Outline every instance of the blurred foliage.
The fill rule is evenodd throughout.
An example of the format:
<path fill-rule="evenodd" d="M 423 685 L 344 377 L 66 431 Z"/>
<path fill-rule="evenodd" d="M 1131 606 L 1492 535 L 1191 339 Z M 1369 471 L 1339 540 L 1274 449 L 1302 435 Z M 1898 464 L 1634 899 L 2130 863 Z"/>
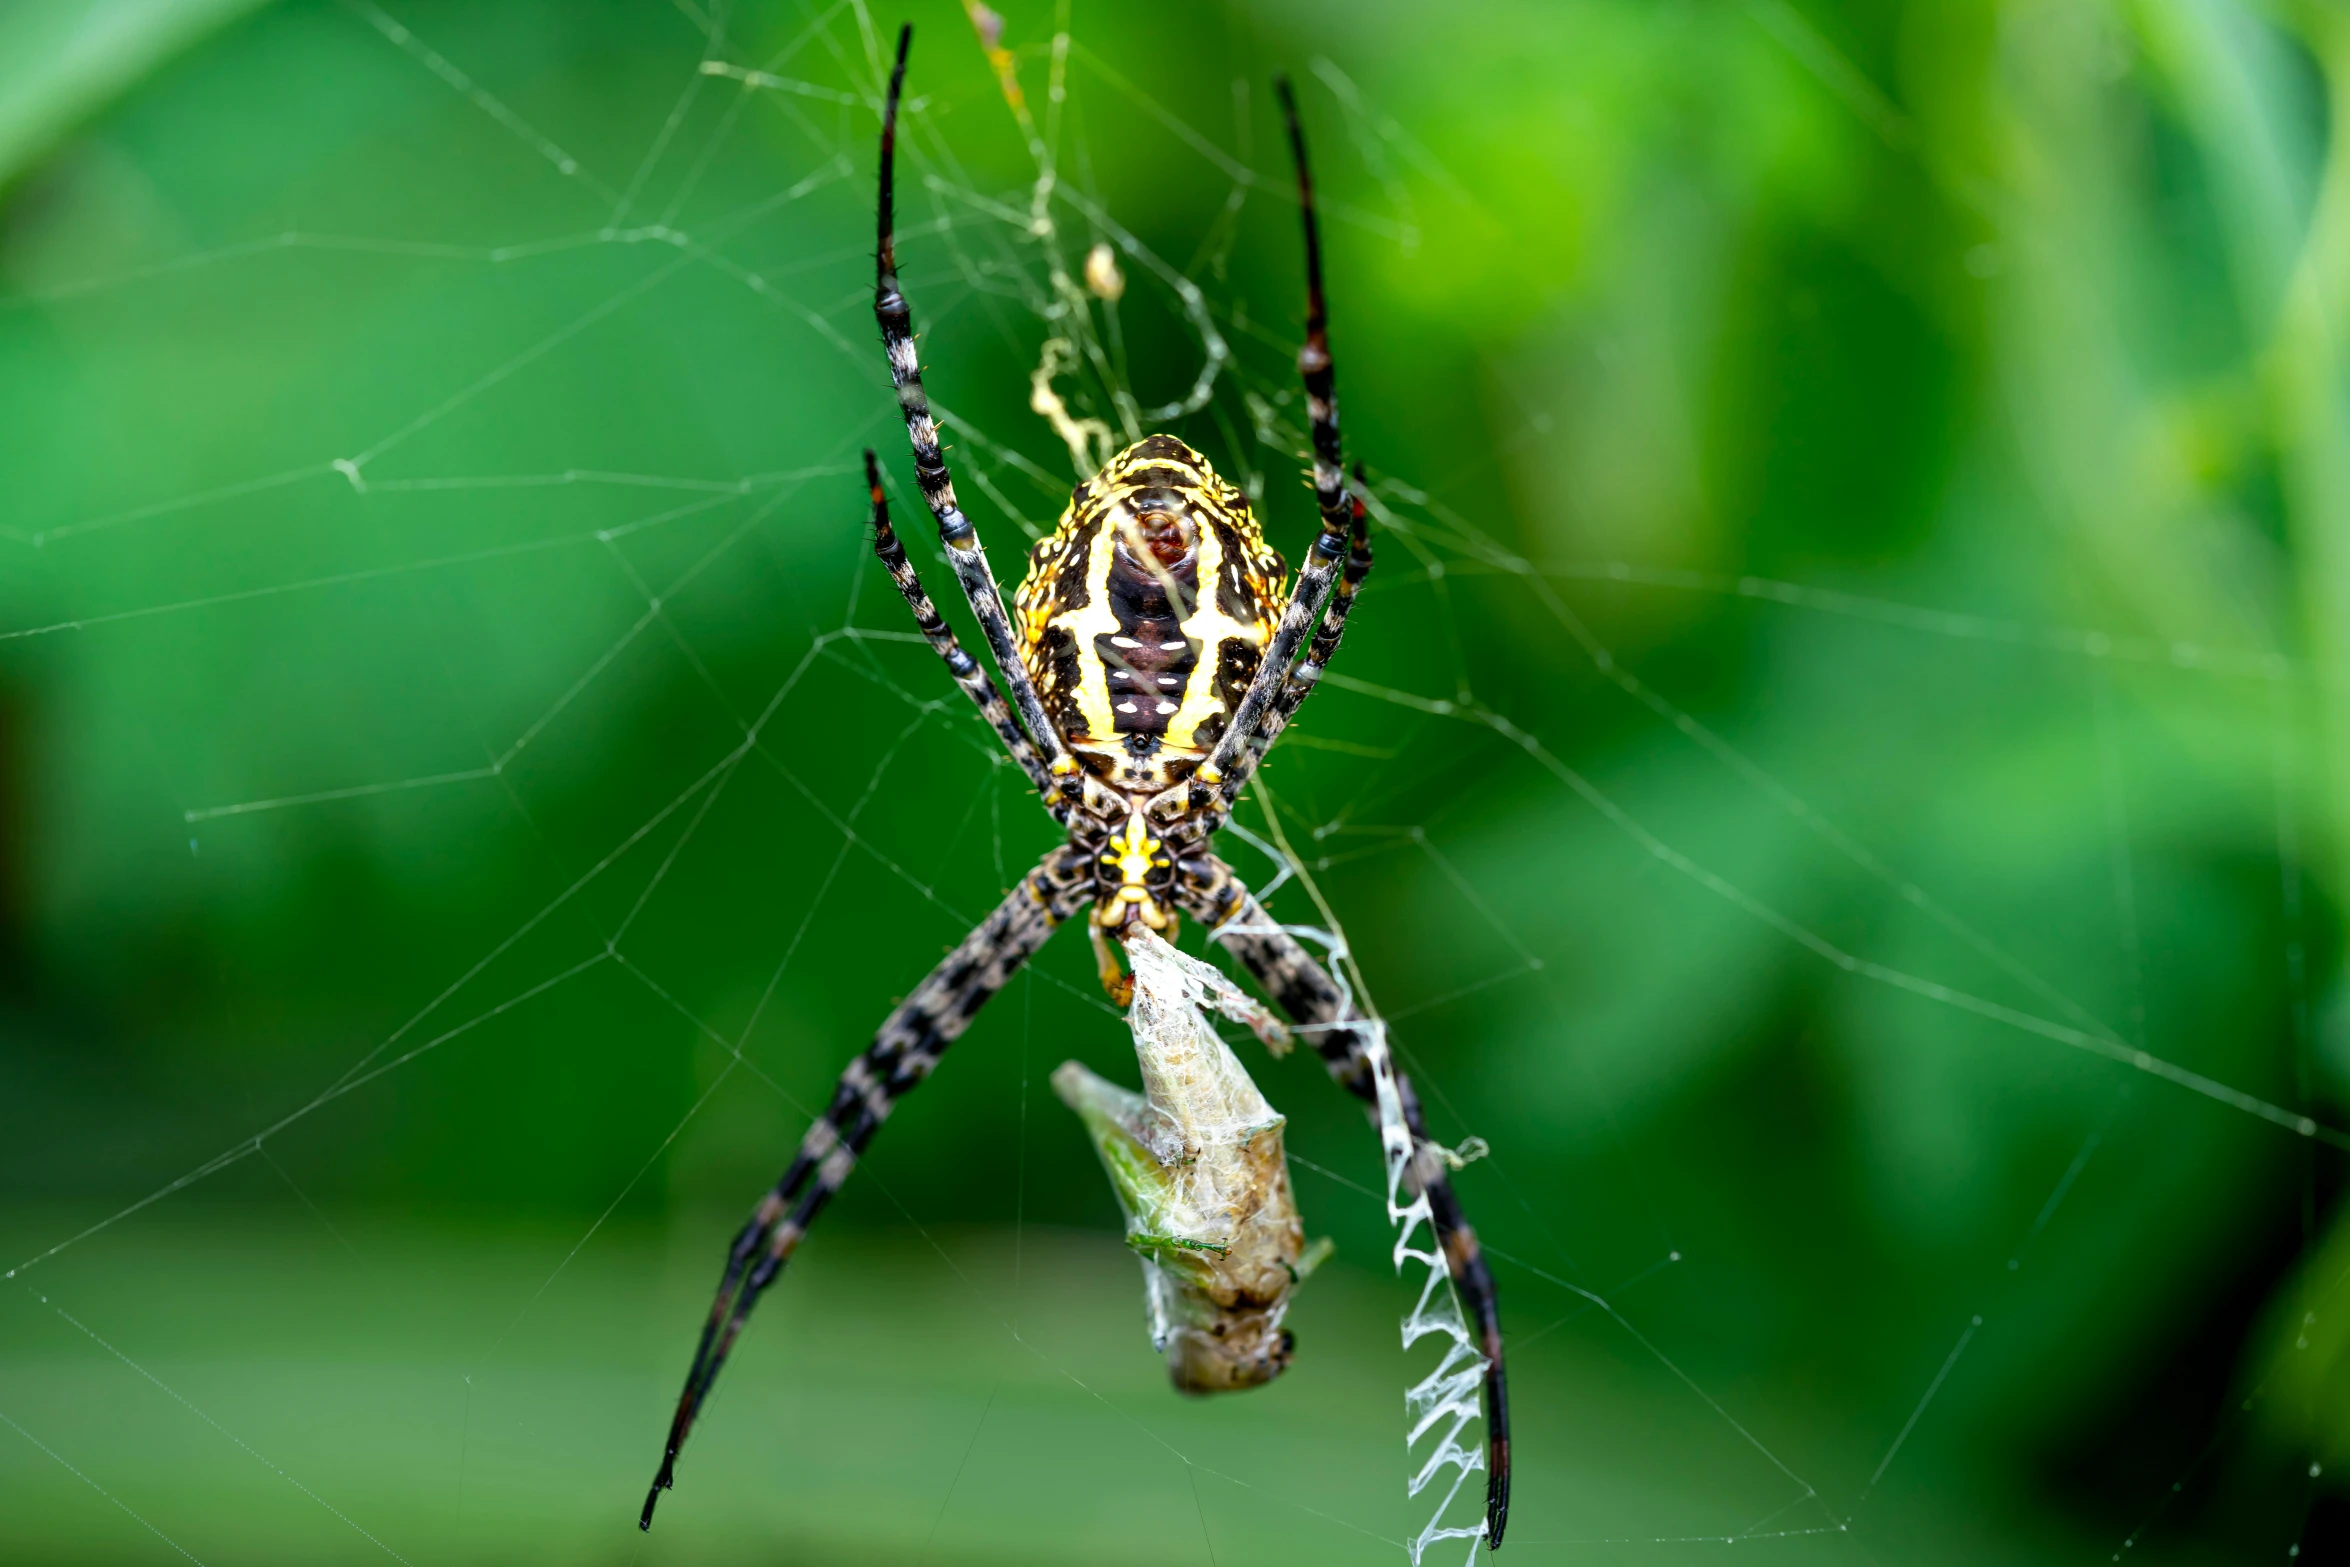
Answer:
<path fill-rule="evenodd" d="M 0 182 L 18 175 L 61 135 L 165 61 L 252 6 L 253 0 L 21 0 L 0 14 Z"/>
<path fill-rule="evenodd" d="M 1044 257 L 1124 235 L 1131 290 L 1069 394 L 1095 416 L 1181 397 L 1206 351 L 1168 276 L 1191 279 L 1236 357 L 1211 408 L 1163 422 L 1255 488 L 1292 555 L 1310 528 L 1289 391 L 1299 260 L 1266 80 L 1300 78 L 1330 205 L 1331 296 L 1348 440 L 1375 474 L 1383 553 L 1342 658 L 1242 821 L 1292 844 L 1344 927 L 1446 1136 L 1492 1143 L 1461 1188 L 1500 1266 L 1521 1389 L 1514 1550 L 1622 1538 L 1665 1560 L 1750 1528 L 1793 1556 L 1978 1560 L 2115 1552 L 2212 1561 L 2341 1550 L 2350 1332 L 2335 1150 L 2166 1071 L 2338 1128 L 2350 1117 L 2350 1028 L 2337 1026 L 2350 587 L 2348 163 L 2332 153 L 2350 30 L 2334 7 L 2211 0 L 1373 6 L 1290 0 L 1219 11 L 1073 5 L 1060 101 L 1050 6 L 1005 7 L 1027 103 L 1060 121 L 1053 241 L 1028 232 L 1033 164 L 959 7 L 917 4 L 906 272 L 962 490 L 1005 575 L 1074 476 L 1027 394 L 1054 305 Z M 884 13 L 845 6 L 349 4 L 34 7 L 0 17 L 0 843 L 0 1224 L 11 1248 L 0 1413 L 10 1543 L 45 1560 L 137 1561 L 162 1548 L 54 1461 L 205 1555 L 311 1561 L 354 1542 L 89 1339 L 96 1333 L 395 1545 L 452 1559 L 618 1559 L 722 1238 L 876 1020 L 1051 836 L 903 622 L 863 539 L 855 451 L 903 452 L 869 318 L 870 147 Z M 1373 1139 L 1308 1060 L 1263 1067 L 1338 1281 L 1298 1307 L 1299 1368 L 1251 1400 L 1173 1407 L 1142 1342 L 1108 1192 L 1042 1079 L 1066 1055 L 1130 1076 L 1082 943 L 1063 937 L 907 1103 L 761 1320 L 644 1558 L 1110 1560 L 1371 1560 L 1396 1533 L 1394 1361 Z M 1202 1498 L 1168 1447 L 1248 1483 Z"/>

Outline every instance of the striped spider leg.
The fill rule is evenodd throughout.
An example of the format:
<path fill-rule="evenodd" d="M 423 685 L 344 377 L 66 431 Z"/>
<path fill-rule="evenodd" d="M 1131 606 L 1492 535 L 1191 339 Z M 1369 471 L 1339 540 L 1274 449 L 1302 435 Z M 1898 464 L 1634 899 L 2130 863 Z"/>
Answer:
<path fill-rule="evenodd" d="M 1373 563 L 1362 491 L 1368 482 L 1359 463 L 1355 468 L 1356 490 L 1350 494 L 1351 542 L 1344 569 L 1305 654 L 1288 675 L 1277 695 L 1267 704 L 1257 734 L 1210 804 L 1182 831 L 1194 844 L 1221 830 L 1229 821 L 1235 799 L 1317 684 L 1341 641 L 1356 596 Z"/>
<path fill-rule="evenodd" d="M 1083 905 L 1091 870 L 1079 852 L 1064 846 L 1037 868 L 884 1022 L 871 1046 L 845 1071 L 826 1110 L 804 1137 L 798 1154 L 731 1245 L 724 1272 L 672 1423 L 661 1469 L 646 1498 L 639 1526 L 648 1529 L 660 1491 L 672 1487 L 676 1457 L 756 1299 L 780 1272 L 817 1214 L 830 1200 L 898 1097 L 922 1080 L 980 1007 L 1044 941 L 1056 924 Z M 877 460 L 870 448 L 864 454 L 874 549 L 928 643 L 1057 816 L 1069 812 L 1048 769 L 987 673 L 963 647 L 923 588 L 891 523 Z"/>
<path fill-rule="evenodd" d="M 1056 817 L 1066 825 L 1069 810 L 1045 760 L 1016 721 L 988 673 L 962 646 L 921 584 L 892 526 L 875 452 L 869 448 L 864 453 L 875 552 L 901 594 L 926 640 L 999 738 L 1010 758 L 1022 768 Z"/>
<path fill-rule="evenodd" d="M 1125 812 L 1082 772 L 1047 713 L 1019 652 L 1007 609 L 975 527 L 959 507 L 923 383 L 909 305 L 899 283 L 894 240 L 894 157 L 899 109 L 912 32 L 910 22 L 901 28 L 882 117 L 878 182 L 875 314 L 912 449 L 919 489 L 936 522 L 949 562 L 1026 729 L 1066 808 L 1083 799 L 1099 814 L 1122 816 Z"/>
<path fill-rule="evenodd" d="M 1319 681 L 1340 642 L 1356 596 L 1373 563 L 1363 492 L 1368 482 L 1360 463 L 1354 468 L 1355 490 L 1350 494 L 1351 542 L 1344 568 L 1305 657 L 1291 673 L 1278 696 L 1270 703 L 1241 770 L 1222 788 L 1226 800 L 1233 799 Z"/>
<path fill-rule="evenodd" d="M 1356 585 L 1369 567 L 1369 553 L 1362 514 L 1345 489 L 1316 209 L 1302 123 L 1292 88 L 1284 76 L 1275 80 L 1296 171 L 1307 275 L 1306 335 L 1296 359 L 1307 394 L 1313 477 L 1321 526 L 1299 570 L 1290 596 L 1253 677 L 1207 759 L 1191 775 L 1187 786 L 1154 799 L 1149 810 L 1180 842 L 1197 843 L 1218 828 L 1270 738 L 1265 732 L 1269 716 L 1280 710 L 1274 729 L 1285 724 L 1312 685 L 1310 680 L 1285 702 L 1294 679 L 1292 664 L 1309 631 L 1315 630 L 1351 535 L 1360 567 L 1349 571 Z M 1342 630 L 1345 610 L 1338 609 L 1335 625 Z M 1346 587 L 1343 600 L 1351 607 L 1352 589 Z"/>
<path fill-rule="evenodd" d="M 1359 463 L 1355 469 L 1356 489 L 1350 494 L 1351 542 L 1344 569 L 1303 659 L 1291 670 L 1279 692 L 1267 706 L 1257 735 L 1198 822 L 1194 842 L 1213 834 L 1228 822 L 1237 796 L 1320 680 L 1341 639 L 1356 596 L 1373 563 L 1362 491 L 1368 482 Z"/>
<path fill-rule="evenodd" d="M 1045 941 L 1059 923 L 1082 908 L 1092 892 L 1090 856 L 1066 845 L 1047 855 L 884 1021 L 870 1046 L 842 1072 L 829 1103 L 802 1139 L 794 1159 L 733 1241 L 668 1434 L 662 1464 L 645 1500 L 639 1527 L 648 1530 L 660 1493 L 673 1485 L 675 1461 L 756 1301 L 782 1271 L 810 1226 L 839 1189 L 896 1102 L 926 1078 L 948 1046 L 963 1033 L 977 1011 Z"/>
<path fill-rule="evenodd" d="M 1280 928 L 1230 869 L 1210 854 L 1184 863 L 1182 904 L 1235 955 L 1321 1056 L 1332 1078 L 1376 1113 L 1376 1088 L 1365 1047 L 1368 1023 L 1330 974 L 1305 946 Z M 1407 1168 L 1408 1195 L 1425 1194 L 1452 1284 L 1475 1330 L 1485 1363 L 1484 1404 L 1488 1441 L 1487 1546 L 1499 1547 L 1507 1518 L 1511 1476 L 1507 1389 L 1497 1292 L 1476 1236 L 1451 1186 L 1445 1162 L 1427 1137 L 1422 1109 L 1408 1077 L 1397 1066 L 1393 1078 L 1417 1156 Z"/>

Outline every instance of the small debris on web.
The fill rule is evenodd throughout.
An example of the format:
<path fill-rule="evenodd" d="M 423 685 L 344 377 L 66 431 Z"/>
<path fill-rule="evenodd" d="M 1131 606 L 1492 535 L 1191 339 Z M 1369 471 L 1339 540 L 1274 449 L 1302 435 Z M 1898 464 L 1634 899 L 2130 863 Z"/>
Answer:
<path fill-rule="evenodd" d="M 1080 367 L 1077 349 L 1067 337 L 1048 337 L 1041 348 L 1039 364 L 1031 373 L 1030 409 L 1045 417 L 1068 448 L 1072 462 L 1078 473 L 1091 473 L 1103 465 L 1116 448 L 1115 434 L 1103 419 L 1079 418 L 1073 415 L 1054 386 L 1055 379 Z"/>
<path fill-rule="evenodd" d="M 1483 1137 L 1469 1136 L 1456 1147 L 1451 1147 L 1431 1141 L 1423 1142 L 1423 1148 L 1444 1163 L 1448 1170 L 1457 1172 L 1468 1165 L 1488 1156 L 1490 1152 L 1490 1146 Z"/>
<path fill-rule="evenodd" d="M 1107 241 L 1095 243 L 1087 254 L 1083 274 L 1088 291 L 1103 301 L 1114 302 L 1122 298 L 1126 288 L 1126 280 L 1118 265 L 1115 250 Z"/>

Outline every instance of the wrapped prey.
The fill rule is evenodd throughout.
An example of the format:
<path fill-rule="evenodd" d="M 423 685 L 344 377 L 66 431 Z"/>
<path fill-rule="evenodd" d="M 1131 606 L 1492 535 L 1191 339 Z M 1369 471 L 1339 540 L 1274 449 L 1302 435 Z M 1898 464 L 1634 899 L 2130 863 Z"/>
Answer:
<path fill-rule="evenodd" d="M 1148 929 L 1137 929 L 1124 943 L 1135 981 L 1129 1018 L 1143 1081 L 1141 1094 L 1109 1082 L 1071 1060 L 1053 1072 L 1054 1091 L 1083 1121 L 1125 1214 L 1127 1241 L 1142 1260 L 1149 1329 L 1177 1390 L 1197 1395 L 1260 1386 L 1281 1374 L 1291 1359 L 1295 1339 L 1282 1323 L 1293 1289 L 1331 1249 L 1326 1239 L 1307 1247 L 1289 1180 L 1283 1143 L 1284 1124 L 1203 1013 L 1209 1008 L 1249 1025 L 1276 1055 L 1288 1048 L 1287 1030 L 1213 967 L 1184 955 Z"/>

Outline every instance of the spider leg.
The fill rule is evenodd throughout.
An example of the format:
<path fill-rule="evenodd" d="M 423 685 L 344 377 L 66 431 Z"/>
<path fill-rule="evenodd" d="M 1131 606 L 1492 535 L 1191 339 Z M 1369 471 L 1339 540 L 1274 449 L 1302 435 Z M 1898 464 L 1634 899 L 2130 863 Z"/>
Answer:
<path fill-rule="evenodd" d="M 1230 869 L 1210 854 L 1185 861 L 1179 882 L 1183 909 L 1209 926 L 1212 937 L 1231 950 L 1322 1057 L 1331 1077 L 1366 1105 L 1376 1107 L 1376 1091 L 1367 1048 L 1368 1026 L 1336 981 L 1305 946 L 1281 930 Z M 1405 1172 L 1412 1190 L 1425 1194 L 1454 1289 L 1476 1332 L 1485 1363 L 1484 1406 L 1488 1440 L 1487 1546 L 1497 1550 L 1506 1525 L 1510 1486 L 1510 1454 L 1507 1386 L 1496 1287 L 1474 1232 L 1427 1137 L 1422 1109 L 1408 1077 L 1397 1067 L 1394 1078 L 1405 1121 L 1418 1153 Z"/>
<path fill-rule="evenodd" d="M 875 313 L 908 432 L 920 491 L 937 524 L 951 567 L 980 626 L 998 670 L 1049 774 L 1057 781 L 1064 799 L 1074 799 L 1081 787 L 1078 767 L 1047 715 L 1020 655 L 1004 600 L 973 525 L 959 507 L 922 380 L 909 306 L 900 286 L 894 251 L 894 157 L 898 112 L 912 31 L 909 23 L 901 31 L 883 116 L 879 158 Z"/>
<path fill-rule="evenodd" d="M 1167 792 L 1151 803 L 1154 815 L 1164 822 L 1180 821 L 1184 840 L 1198 841 L 1209 813 L 1230 802 L 1253 765 L 1253 754 L 1271 710 L 1281 701 L 1293 678 L 1292 663 L 1320 615 L 1350 536 L 1362 523 L 1344 487 L 1333 361 L 1329 347 L 1317 219 L 1304 135 L 1293 91 L 1285 77 L 1274 82 L 1282 107 L 1297 173 L 1307 275 L 1306 337 L 1297 359 L 1307 393 L 1315 491 L 1322 525 L 1300 566 L 1292 592 L 1253 678 L 1210 756 L 1194 772 L 1186 788 Z"/>
<path fill-rule="evenodd" d="M 1356 490 L 1350 494 L 1351 542 L 1345 566 L 1303 660 L 1291 672 L 1283 688 L 1270 704 L 1244 764 L 1221 788 L 1221 806 L 1227 813 L 1238 791 L 1315 688 L 1339 644 L 1356 597 L 1373 564 L 1365 506 L 1360 493 L 1367 482 L 1360 464 L 1355 468 Z"/>
<path fill-rule="evenodd" d="M 659 1494 L 672 1486 L 676 1459 L 756 1301 L 786 1265 L 807 1230 L 840 1187 L 896 1102 L 927 1077 L 946 1048 L 963 1032 L 978 1009 L 1090 894 L 1090 864 L 1085 854 L 1065 847 L 1054 850 L 950 953 L 884 1021 L 870 1046 L 847 1066 L 826 1108 L 804 1136 L 793 1161 L 733 1241 L 667 1437 L 663 1461 L 645 1501 L 639 1527 L 648 1530 Z"/>
<path fill-rule="evenodd" d="M 875 454 L 868 448 L 864 454 L 869 488 L 875 553 L 888 571 L 927 641 L 1000 739 L 1006 750 L 1050 804 L 1059 805 L 1060 795 L 1041 756 L 1012 715 L 998 689 L 984 669 L 962 647 L 921 584 L 891 523 Z"/>
<path fill-rule="evenodd" d="M 1368 537 L 1366 510 L 1359 491 L 1367 483 L 1359 464 L 1355 473 L 1358 489 L 1349 495 L 1352 524 L 1350 548 L 1343 571 L 1307 651 L 1267 707 L 1256 738 L 1212 796 L 1207 807 L 1181 824 L 1171 836 L 1185 842 L 1200 842 L 1227 824 L 1238 795 L 1320 680 L 1341 639 L 1356 596 L 1374 561 Z"/>
<path fill-rule="evenodd" d="M 1308 291 L 1305 341 L 1298 354 L 1298 366 L 1307 392 L 1314 480 L 1324 537 L 1336 543 L 1346 532 L 1349 510 L 1343 485 L 1340 432 L 1334 387 L 1334 363 L 1329 349 L 1318 224 L 1303 129 L 1293 90 L 1285 76 L 1274 82 L 1281 103 L 1296 170 L 1304 241 Z"/>
<path fill-rule="evenodd" d="M 1359 588 L 1373 565 L 1365 507 L 1359 492 L 1367 483 L 1359 463 L 1355 471 L 1357 490 L 1350 494 L 1351 542 L 1344 569 L 1306 652 L 1267 707 L 1255 738 L 1203 808 L 1169 834 L 1182 842 L 1197 843 L 1219 831 L 1228 821 L 1238 795 L 1306 699 L 1311 695 L 1339 644 Z"/>

